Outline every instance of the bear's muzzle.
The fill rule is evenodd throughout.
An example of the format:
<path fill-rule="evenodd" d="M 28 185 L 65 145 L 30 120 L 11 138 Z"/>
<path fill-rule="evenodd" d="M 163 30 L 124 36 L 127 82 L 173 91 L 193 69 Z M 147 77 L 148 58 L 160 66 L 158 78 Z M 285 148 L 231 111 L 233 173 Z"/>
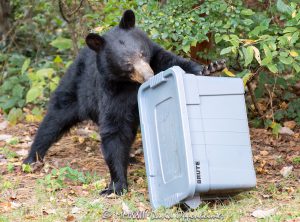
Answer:
<path fill-rule="evenodd" d="M 145 82 L 146 81 L 154 75 L 154 73 L 152 69 L 148 63 L 142 59 L 139 59 L 135 61 L 133 65 L 134 69 L 134 71 L 130 77 L 130 79 L 136 82 L 141 83 Z"/>

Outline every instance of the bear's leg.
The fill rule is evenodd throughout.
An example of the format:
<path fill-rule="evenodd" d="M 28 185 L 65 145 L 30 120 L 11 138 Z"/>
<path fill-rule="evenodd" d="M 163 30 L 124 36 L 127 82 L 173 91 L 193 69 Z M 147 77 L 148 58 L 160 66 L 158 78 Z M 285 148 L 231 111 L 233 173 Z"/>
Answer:
<path fill-rule="evenodd" d="M 55 106 L 49 108 L 48 112 L 40 125 L 36 136 L 32 145 L 28 157 L 22 162 L 26 164 L 30 164 L 43 159 L 47 151 L 53 143 L 57 141 L 63 134 L 65 132 L 69 130 L 74 124 L 78 122 L 77 106 L 74 102 L 73 104 L 63 109 L 55 108 Z"/>
<path fill-rule="evenodd" d="M 128 188 L 127 177 L 127 171 L 129 160 L 130 148 L 133 142 L 137 132 L 137 124 L 131 124 L 127 123 L 116 126 L 117 122 L 113 121 L 107 122 L 103 128 L 104 124 L 100 124 L 100 131 L 102 142 L 102 146 L 101 146 L 104 157 L 109 169 L 111 177 L 111 182 L 107 188 L 100 192 L 100 195 L 108 195 L 112 193 L 116 193 L 117 195 L 121 195 L 125 189 L 126 192 Z"/>
<path fill-rule="evenodd" d="M 153 54 L 151 58 L 150 65 L 154 72 L 156 74 L 169 68 L 176 65 L 176 66 L 180 66 L 185 72 L 190 73 L 197 75 L 209 75 L 213 73 L 221 71 L 225 68 L 226 68 L 226 60 L 222 59 L 218 61 L 213 62 L 207 66 L 205 65 L 199 64 L 190 60 L 185 59 L 170 52 L 162 48 L 158 45 L 154 43 L 153 50 Z"/>

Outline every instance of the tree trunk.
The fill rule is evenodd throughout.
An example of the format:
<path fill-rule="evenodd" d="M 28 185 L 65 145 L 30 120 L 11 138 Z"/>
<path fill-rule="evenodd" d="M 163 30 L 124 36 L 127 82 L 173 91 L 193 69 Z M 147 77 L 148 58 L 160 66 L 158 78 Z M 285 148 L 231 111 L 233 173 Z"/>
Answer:
<path fill-rule="evenodd" d="M 10 27 L 10 23 L 9 18 L 11 11 L 10 7 L 9 0 L 0 0 L 0 40 L 2 40 L 2 39 L 8 31 Z"/>

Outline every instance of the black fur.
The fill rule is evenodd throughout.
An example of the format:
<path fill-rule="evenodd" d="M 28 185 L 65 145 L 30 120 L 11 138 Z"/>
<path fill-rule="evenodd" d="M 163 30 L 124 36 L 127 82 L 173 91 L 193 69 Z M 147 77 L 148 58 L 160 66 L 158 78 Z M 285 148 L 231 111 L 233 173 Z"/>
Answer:
<path fill-rule="evenodd" d="M 156 74 L 168 68 L 175 65 L 182 67 L 187 73 L 201 74 L 208 69 L 203 66 L 196 63 L 177 56 L 165 50 L 150 40 L 144 32 L 135 27 L 134 20 L 135 20 L 133 12 L 129 10 L 125 12 L 119 25 L 113 28 L 101 37 L 95 34 L 88 35 L 86 42 L 89 47 L 82 49 L 78 56 L 66 73 L 55 92 L 54 92 L 50 101 L 48 111 L 44 119 L 39 128 L 29 154 L 23 163 L 32 163 L 38 160 L 42 160 L 50 146 L 75 124 L 86 119 L 90 119 L 99 126 L 100 133 L 102 140 L 102 149 L 105 160 L 109 168 L 111 179 L 110 185 L 100 194 L 109 194 L 113 192 L 121 194 L 124 189 L 127 190 L 127 170 L 129 158 L 129 150 L 135 138 L 139 124 L 139 118 L 137 102 L 137 93 L 140 83 L 132 81 L 130 77 L 135 70 L 133 65 L 136 57 L 137 58 L 146 62 L 145 64 L 150 64 L 147 75 L 151 75 L 151 67 L 155 75 Z"/>

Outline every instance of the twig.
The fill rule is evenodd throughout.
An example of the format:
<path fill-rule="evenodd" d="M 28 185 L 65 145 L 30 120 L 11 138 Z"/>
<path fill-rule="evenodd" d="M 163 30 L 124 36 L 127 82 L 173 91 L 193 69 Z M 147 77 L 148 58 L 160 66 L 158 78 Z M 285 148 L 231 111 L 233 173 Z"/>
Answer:
<path fill-rule="evenodd" d="M 274 85 L 271 93 L 269 89 L 267 88 L 269 87 L 265 87 L 268 92 L 270 99 L 271 112 L 272 116 L 272 120 L 274 123 L 274 117 L 273 102 L 273 93 L 274 93 L 277 80 L 277 76 L 275 79 Z"/>
<path fill-rule="evenodd" d="M 246 85 L 248 89 L 252 102 L 256 111 L 260 116 L 261 117 L 263 118 L 264 116 L 257 103 L 256 98 L 253 91 L 251 84 L 251 82 L 259 73 L 262 68 L 263 67 L 259 67 L 257 70 L 251 77 L 247 82 Z"/>
<path fill-rule="evenodd" d="M 67 18 L 68 15 L 69 17 L 73 15 L 78 12 L 81 7 L 82 7 L 84 0 L 81 0 L 78 7 L 74 10 L 71 12 L 67 13 L 67 16 L 65 15 L 64 10 L 64 2 L 63 4 L 62 0 L 58 0 L 59 6 L 59 10 L 62 17 L 67 23 L 71 23 L 75 21 L 76 20 L 75 18 L 71 20 L 72 19 Z"/>
<path fill-rule="evenodd" d="M 68 23 L 72 22 L 68 19 L 67 18 L 64 13 L 63 8 L 63 4 L 62 0 L 58 0 L 59 6 L 59 10 L 62 17 L 67 23 Z"/>
<path fill-rule="evenodd" d="M 246 83 L 246 85 L 247 87 L 250 95 L 251 97 L 252 102 L 254 105 L 256 111 L 262 118 L 263 116 L 263 114 L 259 107 L 257 103 L 256 98 L 253 91 L 252 87 L 249 81 Z"/>
<path fill-rule="evenodd" d="M 79 11 L 80 8 L 82 7 L 84 0 L 81 0 L 78 7 L 74 10 L 73 11 L 73 12 L 68 13 L 68 16 L 71 16 Z"/>

